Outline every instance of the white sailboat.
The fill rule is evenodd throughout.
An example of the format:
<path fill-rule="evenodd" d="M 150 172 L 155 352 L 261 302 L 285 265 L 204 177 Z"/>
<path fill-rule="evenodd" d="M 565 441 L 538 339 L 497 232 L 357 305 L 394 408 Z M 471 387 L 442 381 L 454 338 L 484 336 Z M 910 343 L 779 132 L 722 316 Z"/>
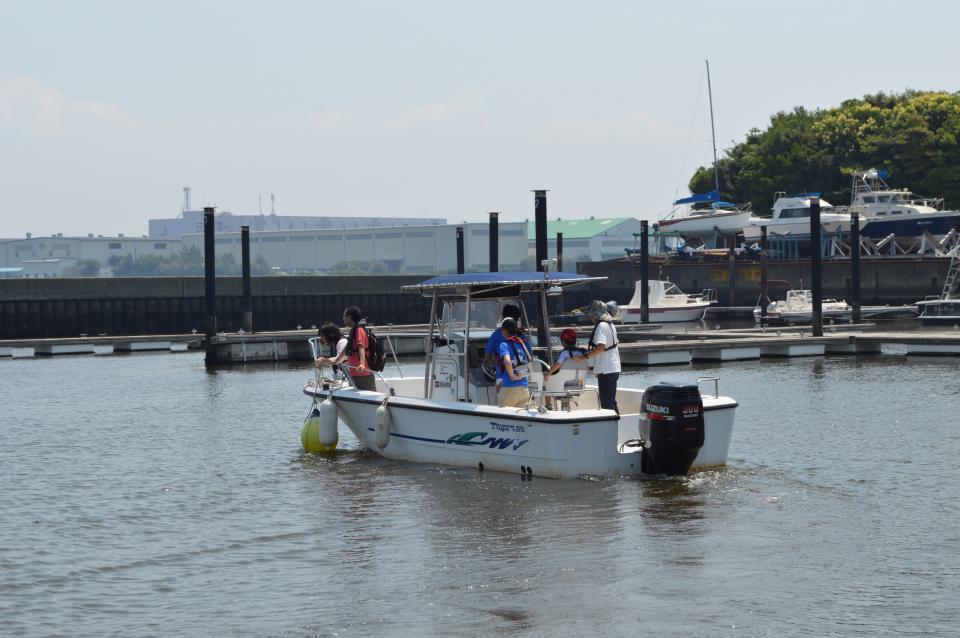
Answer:
<path fill-rule="evenodd" d="M 698 238 L 706 242 L 713 240 L 720 236 L 733 236 L 738 235 L 750 216 L 749 206 L 739 207 L 731 203 L 721 201 L 720 194 L 717 152 L 709 62 L 707 59 L 706 67 L 712 137 L 713 159 L 715 189 L 707 193 L 697 194 L 676 200 L 673 206 L 682 206 L 686 208 L 676 208 L 656 223 L 660 233 L 674 233 L 685 238 Z M 707 208 L 695 208 L 704 204 L 709 204 Z"/>
<path fill-rule="evenodd" d="M 550 344 L 541 350 L 546 358 L 529 377 L 532 401 L 526 408 L 497 407 L 495 383 L 483 368 L 484 348 L 505 302 L 522 305 L 521 293 L 538 293 L 544 318 L 547 314 L 547 291 L 600 279 L 569 273 L 484 273 L 439 276 L 407 288 L 431 298 L 430 345 L 423 377 L 387 377 L 377 374 L 376 391 L 362 391 L 335 379 L 311 378 L 302 391 L 320 404 L 328 421 L 319 430 L 330 432 L 330 420 L 338 417 L 365 447 L 387 458 L 556 478 L 635 475 L 645 472 L 674 474 L 726 464 L 737 402 L 716 392 L 702 396 L 696 384 L 657 384 L 644 390 L 619 387 L 616 395 L 621 414 L 599 407 L 597 387 L 575 382 L 582 371 L 566 370 L 545 379 L 542 368 L 553 360 Z M 544 319 L 541 330 L 550 329 Z"/>

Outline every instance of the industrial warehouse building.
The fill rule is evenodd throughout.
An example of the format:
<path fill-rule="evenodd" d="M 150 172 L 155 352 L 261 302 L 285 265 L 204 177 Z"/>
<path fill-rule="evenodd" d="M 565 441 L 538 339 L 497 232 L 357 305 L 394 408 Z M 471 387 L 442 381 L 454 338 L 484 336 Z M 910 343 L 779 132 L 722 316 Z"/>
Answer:
<path fill-rule="evenodd" d="M 579 261 L 602 261 L 623 257 L 625 253 L 625 249 L 639 247 L 639 234 L 641 230 L 641 221 L 631 217 L 611 218 L 597 218 L 591 217 L 586 219 L 576 219 L 548 221 L 547 228 L 549 259 L 556 259 L 556 237 L 559 232 L 563 234 L 563 257 L 565 270 L 574 270 L 573 265 Z M 535 256 L 536 229 L 534 221 L 528 221 L 527 230 L 530 256 Z"/>
<path fill-rule="evenodd" d="M 96 260 L 106 267 L 109 257 L 130 255 L 134 258 L 145 256 L 170 257 L 180 251 L 181 244 L 179 240 L 159 240 L 142 237 L 107 237 L 90 235 L 83 237 L 68 237 L 59 234 L 52 236 L 33 237 L 29 235 L 23 239 L 0 239 L 0 268 L 23 268 L 21 277 L 36 278 L 53 277 L 61 275 L 65 269 L 82 260 Z"/>
<path fill-rule="evenodd" d="M 250 232 L 251 260 L 261 255 L 270 266 L 286 272 L 331 270 L 343 262 L 383 262 L 382 271 L 391 273 L 426 274 L 456 270 L 456 228 L 464 227 L 465 268 L 469 271 L 489 271 L 489 225 L 485 223 L 466 223 L 458 225 L 401 226 L 336 230 Z M 519 269 L 527 257 L 527 222 L 499 223 L 499 258 L 501 270 Z M 217 233 L 215 241 L 217 255 L 231 253 L 239 263 L 241 256 L 241 234 L 237 233 Z M 203 248 L 203 234 L 183 235 L 183 246 Z"/>
<path fill-rule="evenodd" d="M 404 226 L 441 225 L 446 224 L 445 218 L 368 217 L 297 216 L 270 214 L 236 214 L 226 211 L 215 213 L 215 233 L 240 232 L 242 226 L 248 226 L 251 232 L 306 230 L 328 230 Z M 176 218 L 149 219 L 149 238 L 178 239 L 185 235 L 203 233 L 203 210 L 185 210 Z"/>
<path fill-rule="evenodd" d="M 456 270 L 456 227 L 463 226 L 465 235 L 465 266 L 468 271 L 489 271 L 489 226 L 486 222 L 448 225 L 441 219 L 391 218 L 308 218 L 268 215 L 234 215 L 221 213 L 215 216 L 215 249 L 218 254 L 231 254 L 238 264 L 241 259 L 240 222 L 251 227 L 251 260 L 261 257 L 274 271 L 287 272 L 367 271 L 378 273 L 427 274 Z M 173 220 L 150 220 L 151 233 L 166 232 L 169 236 L 135 237 L 65 237 L 61 235 L 0 240 L 0 268 L 23 269 L 4 272 L 5 277 L 60 277 L 81 260 L 95 260 L 106 270 L 110 257 L 118 256 L 170 258 L 191 247 L 203 251 L 203 230 L 202 211 L 187 211 Z M 556 233 L 563 233 L 564 268 L 572 271 L 577 261 L 601 261 L 624 256 L 624 248 L 635 248 L 642 223 L 635 218 L 592 218 L 548 221 L 548 252 L 551 259 L 556 257 Z M 535 225 L 532 221 L 499 223 L 499 266 L 501 270 L 532 269 L 535 252 Z M 295 222 L 317 228 L 275 229 L 275 225 Z M 258 230 L 258 226 L 271 226 L 272 230 Z M 174 221 L 179 225 L 160 225 Z"/>

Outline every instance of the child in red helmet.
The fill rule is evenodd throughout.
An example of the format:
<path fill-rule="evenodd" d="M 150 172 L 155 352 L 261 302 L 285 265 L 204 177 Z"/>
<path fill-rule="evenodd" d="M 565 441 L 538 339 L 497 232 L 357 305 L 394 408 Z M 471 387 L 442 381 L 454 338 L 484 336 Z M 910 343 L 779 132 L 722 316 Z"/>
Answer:
<path fill-rule="evenodd" d="M 586 362 L 585 354 L 583 349 L 577 347 L 577 337 L 576 332 L 572 329 L 568 328 L 561 331 L 560 340 L 563 346 L 563 350 L 558 355 L 549 371 L 550 376 L 557 373 L 566 361 L 572 360 L 579 362 Z"/>

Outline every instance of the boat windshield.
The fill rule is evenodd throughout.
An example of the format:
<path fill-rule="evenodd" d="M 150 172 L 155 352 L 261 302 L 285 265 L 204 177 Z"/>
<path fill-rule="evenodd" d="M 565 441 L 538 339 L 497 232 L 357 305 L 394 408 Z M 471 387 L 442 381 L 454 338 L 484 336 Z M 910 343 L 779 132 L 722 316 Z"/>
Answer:
<path fill-rule="evenodd" d="M 475 330 L 478 336 L 485 332 L 488 334 L 495 330 L 500 318 L 503 306 L 507 304 L 519 305 L 517 300 L 486 300 L 470 302 L 470 330 L 472 334 Z M 463 301 L 450 301 L 445 303 L 443 308 L 441 337 L 449 338 L 458 333 L 463 334 L 465 330 L 467 303 Z"/>
<path fill-rule="evenodd" d="M 665 283 L 664 294 L 666 295 L 680 295 L 685 294 L 673 283 Z"/>

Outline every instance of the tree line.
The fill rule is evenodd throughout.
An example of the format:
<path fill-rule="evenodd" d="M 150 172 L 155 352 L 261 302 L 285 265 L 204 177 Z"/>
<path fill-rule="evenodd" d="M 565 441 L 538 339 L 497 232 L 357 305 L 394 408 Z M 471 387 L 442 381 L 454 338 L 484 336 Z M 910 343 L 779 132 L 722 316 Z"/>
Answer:
<path fill-rule="evenodd" d="M 817 191 L 834 205 L 849 204 L 852 172 L 874 168 L 887 170 L 891 187 L 904 188 L 928 197 L 943 197 L 949 208 L 960 206 L 960 93 L 908 91 L 897 94 L 879 93 L 845 101 L 839 107 L 811 110 L 801 107 L 775 114 L 766 130 L 751 129 L 743 142 L 733 145 L 718 162 L 721 199 L 741 204 L 750 202 L 756 212 L 770 210 L 775 192 Z M 698 168 L 688 183 L 692 193 L 714 191 L 714 174 L 712 166 Z"/>

